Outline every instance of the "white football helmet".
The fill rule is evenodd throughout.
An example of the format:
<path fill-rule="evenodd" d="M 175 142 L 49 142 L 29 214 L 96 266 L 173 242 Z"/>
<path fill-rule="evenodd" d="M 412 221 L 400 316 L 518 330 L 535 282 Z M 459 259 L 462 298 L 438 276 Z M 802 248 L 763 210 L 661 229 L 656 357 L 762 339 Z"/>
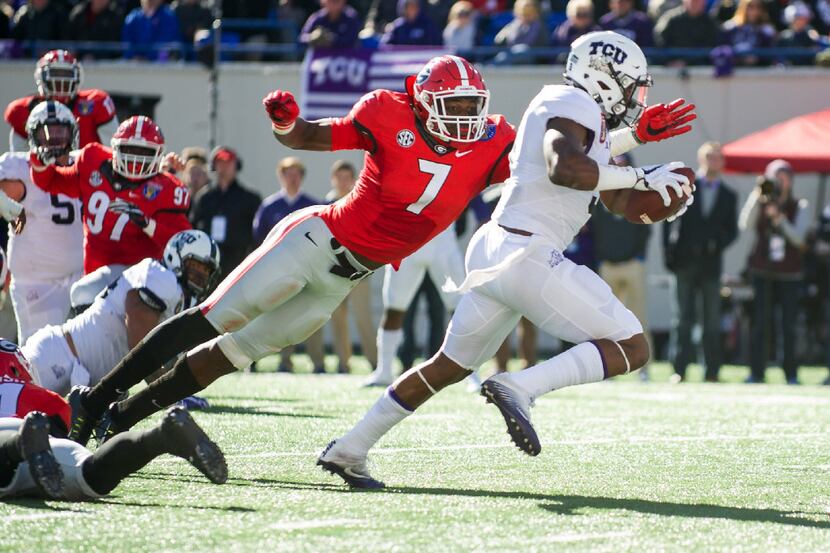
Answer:
<path fill-rule="evenodd" d="M 168 242 L 163 253 L 162 260 L 163 265 L 174 273 L 188 296 L 194 297 L 200 302 L 210 292 L 220 275 L 220 254 L 218 246 L 207 234 L 198 230 L 192 229 L 179 232 L 172 236 Z M 205 266 L 201 268 L 188 266 L 189 259 L 199 262 Z"/>
<path fill-rule="evenodd" d="M 652 85 L 652 79 L 648 72 L 647 61 L 642 51 L 636 43 L 624 36 L 613 31 L 589 32 L 573 42 L 568 56 L 564 75 L 566 82 L 583 89 L 600 105 L 610 128 L 616 128 L 620 123 L 631 124 L 637 120 L 646 106 L 648 88 Z"/>
<path fill-rule="evenodd" d="M 31 111 L 26 123 L 26 129 L 30 151 L 36 153 L 43 162 L 49 164 L 61 157 L 78 148 L 79 135 L 77 123 L 75 117 L 68 107 L 55 100 L 47 100 L 36 105 Z"/>

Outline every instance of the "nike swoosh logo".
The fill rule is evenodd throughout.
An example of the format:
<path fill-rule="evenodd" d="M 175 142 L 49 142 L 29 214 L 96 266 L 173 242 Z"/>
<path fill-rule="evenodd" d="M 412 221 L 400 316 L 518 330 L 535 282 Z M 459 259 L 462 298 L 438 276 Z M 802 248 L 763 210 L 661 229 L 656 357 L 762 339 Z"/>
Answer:
<path fill-rule="evenodd" d="M 456 157 L 462 157 L 472 152 L 472 150 L 468 150 L 463 152 L 457 151 L 455 153 Z"/>
<path fill-rule="evenodd" d="M 307 232 L 303 235 L 316 246 L 318 245 L 316 243 L 310 235 L 310 232 Z"/>

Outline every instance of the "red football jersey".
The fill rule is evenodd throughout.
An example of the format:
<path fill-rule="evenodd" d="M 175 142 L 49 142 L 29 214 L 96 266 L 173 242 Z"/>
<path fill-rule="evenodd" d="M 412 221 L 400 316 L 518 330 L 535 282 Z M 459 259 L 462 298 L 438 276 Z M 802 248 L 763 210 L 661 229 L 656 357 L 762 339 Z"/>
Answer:
<path fill-rule="evenodd" d="M 72 111 L 78 121 L 79 135 L 79 148 L 93 142 L 100 142 L 98 127 L 111 121 L 116 114 L 114 103 L 106 92 L 96 89 L 79 90 L 75 98 L 68 106 Z M 32 109 L 45 99 L 37 96 L 29 96 L 12 101 L 7 107 L 3 116 L 5 120 L 22 139 L 27 140 L 26 123 Z"/>
<path fill-rule="evenodd" d="M 177 232 L 192 228 L 186 216 L 190 201 L 189 191 L 174 176 L 163 172 L 137 183 L 127 180 L 113 171 L 111 150 L 97 143 L 92 143 L 81 149 L 74 165 L 66 167 L 49 166 L 41 172 L 32 170 L 32 178 L 39 187 L 51 194 L 62 193 L 82 200 L 84 229 L 84 272 L 89 273 L 104 265 L 117 264 L 132 265 L 148 257 L 159 259 L 169 239 Z M 130 221 L 128 215 L 109 211 L 109 206 L 117 198 L 137 205 L 147 217 L 156 221 L 152 236 Z"/>
<path fill-rule="evenodd" d="M 70 429 L 71 409 L 67 402 L 59 395 L 37 385 L 3 376 L 0 380 L 0 417 L 22 418 L 31 411 L 41 411 L 53 420 L 58 419 L 66 426 L 61 429 L 54 429 L 65 433 Z"/>
<path fill-rule="evenodd" d="M 352 192 L 320 213 L 336 240 L 349 249 L 379 263 L 392 263 L 396 268 L 400 260 L 413 253 L 456 220 L 474 197 L 490 184 L 502 182 L 509 176 L 508 156 L 515 137 L 515 130 L 502 115 L 489 115 L 485 135 L 475 143 L 449 146 L 433 138 L 413 111 L 408 94 L 379 90 L 364 96 L 346 117 L 332 122 L 332 150 L 349 149 L 366 149 L 363 169 Z"/>

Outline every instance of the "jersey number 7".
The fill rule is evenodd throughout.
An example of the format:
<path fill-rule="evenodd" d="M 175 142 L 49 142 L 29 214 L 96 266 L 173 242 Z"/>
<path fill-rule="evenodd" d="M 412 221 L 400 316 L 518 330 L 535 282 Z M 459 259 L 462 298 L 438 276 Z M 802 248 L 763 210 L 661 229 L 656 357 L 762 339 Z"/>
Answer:
<path fill-rule="evenodd" d="M 421 172 L 432 175 L 425 189 L 419 198 L 414 202 L 408 205 L 406 210 L 415 214 L 420 214 L 437 196 L 447 179 L 451 169 L 451 165 L 437 163 L 419 158 L 419 168 Z"/>

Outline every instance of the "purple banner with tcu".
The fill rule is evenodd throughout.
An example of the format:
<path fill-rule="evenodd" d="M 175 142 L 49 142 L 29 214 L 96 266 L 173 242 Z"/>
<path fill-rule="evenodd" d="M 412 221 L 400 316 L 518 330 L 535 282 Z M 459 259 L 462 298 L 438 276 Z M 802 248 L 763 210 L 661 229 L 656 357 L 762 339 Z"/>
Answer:
<path fill-rule="evenodd" d="M 302 114 L 305 119 L 311 120 L 329 117 L 341 117 L 347 114 L 353 105 L 366 93 L 376 89 L 403 91 L 405 76 L 417 74 L 426 62 L 433 57 L 445 53 L 443 49 L 402 47 L 393 49 L 367 50 L 309 49 L 303 62 L 302 93 L 300 98 Z"/>

